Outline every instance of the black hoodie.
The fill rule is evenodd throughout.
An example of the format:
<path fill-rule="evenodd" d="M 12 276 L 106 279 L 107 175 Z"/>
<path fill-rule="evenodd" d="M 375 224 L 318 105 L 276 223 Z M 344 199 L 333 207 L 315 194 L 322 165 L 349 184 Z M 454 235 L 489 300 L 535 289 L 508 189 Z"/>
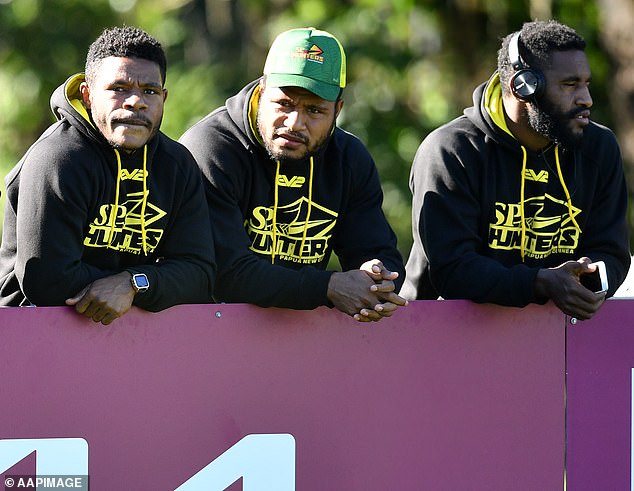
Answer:
<path fill-rule="evenodd" d="M 401 295 L 409 299 L 461 298 L 512 306 L 524 306 L 532 302 L 546 302 L 535 295 L 534 282 L 539 268 L 551 267 L 586 256 L 595 261 L 604 260 L 607 270 L 611 296 L 627 275 L 630 259 L 626 219 L 627 195 L 619 147 L 613 133 L 604 127 L 592 122 L 585 130 L 581 143 L 572 152 L 553 146 L 540 152 L 533 152 L 522 147 L 505 127 L 499 79 L 496 73 L 488 83 L 478 87 L 473 94 L 474 106 L 466 109 L 464 115 L 434 131 L 421 143 L 414 160 L 410 180 L 413 197 L 413 230 L 414 242 L 406 268 L 407 276 Z"/>
<path fill-rule="evenodd" d="M 205 178 L 219 269 L 215 292 L 216 300 L 299 309 L 309 309 L 328 304 L 327 287 L 332 271 L 325 271 L 332 251 L 337 255 L 343 270 L 358 269 L 366 260 L 379 258 L 389 270 L 399 272 L 400 278 L 404 275 L 402 259 L 396 248 L 396 238 L 381 209 L 383 197 L 375 164 L 362 143 L 354 136 L 338 128 L 314 158 L 290 164 L 278 163 L 269 157 L 254 128 L 259 93 L 257 79 L 226 101 L 226 105 L 211 113 L 185 133 L 180 139 L 194 155 Z"/>
<path fill-rule="evenodd" d="M 188 150 L 158 131 L 144 148 L 129 154 L 117 151 L 109 145 L 93 125 L 81 101 L 79 90 L 84 75 L 74 75 L 58 88 L 51 97 L 51 107 L 58 121 L 47 129 L 6 177 L 7 197 L 0 260 L 0 305 L 61 305 L 93 281 L 125 270 L 147 274 L 150 285 L 149 291 L 135 296 L 134 305 L 157 312 L 175 304 L 211 302 L 215 270 L 212 239 L 200 172 Z"/>

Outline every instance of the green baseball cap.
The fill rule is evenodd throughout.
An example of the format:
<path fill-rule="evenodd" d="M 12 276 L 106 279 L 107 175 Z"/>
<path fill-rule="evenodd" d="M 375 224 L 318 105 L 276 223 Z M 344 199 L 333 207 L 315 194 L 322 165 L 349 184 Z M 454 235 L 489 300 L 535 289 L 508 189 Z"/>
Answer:
<path fill-rule="evenodd" d="M 344 49 L 339 41 L 329 33 L 312 28 L 300 28 L 289 30 L 279 34 L 272 44 L 267 57 L 263 73 L 266 77 L 266 86 L 277 87 L 293 86 L 307 89 L 323 99 L 334 101 L 339 96 L 340 90 L 346 86 L 346 61 Z"/>

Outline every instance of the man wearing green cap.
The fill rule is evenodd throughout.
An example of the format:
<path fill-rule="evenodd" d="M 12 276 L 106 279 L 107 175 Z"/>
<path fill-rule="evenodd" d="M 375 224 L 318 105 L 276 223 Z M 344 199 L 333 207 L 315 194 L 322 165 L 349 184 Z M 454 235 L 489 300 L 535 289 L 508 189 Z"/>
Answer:
<path fill-rule="evenodd" d="M 407 302 L 395 293 L 400 287 L 405 274 L 402 259 L 396 247 L 396 238 L 382 211 L 382 193 L 375 164 L 363 144 L 354 136 L 336 127 L 336 119 L 343 105 L 342 92 L 346 82 L 346 62 L 343 47 L 331 34 L 311 28 L 288 30 L 277 37 L 270 49 L 261 78 L 252 82 L 187 131 L 179 140 L 192 152 L 203 172 L 215 241 L 218 269 L 215 300 L 299 309 L 312 309 L 322 305 L 331 305 L 361 321 L 375 321 L 390 315 Z M 337 255 L 343 272 L 327 271 L 332 252 Z"/>

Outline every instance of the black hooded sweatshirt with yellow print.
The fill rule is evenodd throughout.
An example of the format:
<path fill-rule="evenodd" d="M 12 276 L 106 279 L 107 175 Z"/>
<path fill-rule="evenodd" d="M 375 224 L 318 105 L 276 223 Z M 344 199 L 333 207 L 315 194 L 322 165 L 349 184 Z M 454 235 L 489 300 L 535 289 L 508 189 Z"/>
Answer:
<path fill-rule="evenodd" d="M 608 129 L 593 122 L 586 128 L 581 143 L 572 152 L 553 145 L 539 152 L 527 150 L 508 132 L 503 113 L 499 79 L 497 74 L 474 91 L 472 107 L 466 109 L 463 115 L 432 132 L 419 147 L 411 170 L 410 185 L 413 195 L 413 230 L 414 242 L 406 268 L 407 278 L 401 293 L 407 299 L 466 299 L 512 306 L 524 306 L 532 302 L 541 303 L 547 299 L 537 298 L 534 291 L 535 276 L 540 268 L 551 267 L 586 256 L 595 261 L 603 260 L 607 268 L 610 296 L 614 293 L 627 274 L 630 258 L 626 220 L 627 196 L 619 147 L 613 133 Z"/>
<path fill-rule="evenodd" d="M 216 300 L 308 310 L 328 303 L 327 288 L 332 271 L 326 271 L 331 253 L 335 251 L 343 270 L 357 269 L 367 260 L 379 258 L 388 269 L 399 273 L 399 289 L 404 275 L 402 259 L 396 247 L 396 238 L 381 209 L 383 196 L 376 167 L 365 147 L 355 136 L 337 128 L 318 154 L 302 162 L 280 163 L 270 158 L 255 129 L 258 98 L 258 79 L 226 101 L 226 105 L 213 112 L 187 131 L 180 139 L 192 152 L 203 172 L 211 215 L 219 270 L 215 290 Z"/>
<path fill-rule="evenodd" d="M 154 312 L 176 304 L 211 302 L 215 268 L 212 238 L 200 171 L 186 148 L 159 132 L 143 148 L 129 154 L 112 147 L 92 124 L 82 103 L 79 88 L 84 76 L 80 74 L 69 78 L 51 97 L 51 107 L 58 121 L 47 129 L 6 177 L 7 197 L 0 260 L 0 304 L 12 306 L 32 304 L 46 306 L 62 305 L 93 281 L 125 270 L 147 274 L 150 286 L 147 292 L 135 296 L 134 305 Z"/>

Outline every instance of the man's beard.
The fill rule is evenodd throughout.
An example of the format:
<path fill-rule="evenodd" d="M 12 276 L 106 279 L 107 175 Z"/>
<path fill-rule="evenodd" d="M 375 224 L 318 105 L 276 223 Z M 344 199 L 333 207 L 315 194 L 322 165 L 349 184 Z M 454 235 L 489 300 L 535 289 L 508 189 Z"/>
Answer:
<path fill-rule="evenodd" d="M 534 102 L 530 104 L 532 109 L 528 111 L 528 118 L 529 126 L 535 131 L 565 149 L 572 149 L 579 144 L 583 136 L 583 132 L 574 133 L 570 127 L 570 123 L 576 115 L 584 110 L 582 107 L 565 113 L 561 113 L 556 110 L 546 101 L 542 101 L 539 103 Z"/>
<path fill-rule="evenodd" d="M 279 161 L 283 163 L 295 163 L 307 160 L 312 156 L 315 156 L 328 141 L 334 130 L 335 125 L 335 121 L 334 119 L 328 132 L 319 140 L 315 144 L 308 147 L 308 145 L 305 153 L 299 157 L 289 157 L 285 156 L 284 151 L 276 150 L 271 141 L 273 137 L 265 137 L 265 132 L 258 113 L 256 121 L 257 123 L 257 128 L 266 150 L 269 156 L 272 160 Z M 302 138 L 306 138 L 300 135 L 296 135 Z"/>

